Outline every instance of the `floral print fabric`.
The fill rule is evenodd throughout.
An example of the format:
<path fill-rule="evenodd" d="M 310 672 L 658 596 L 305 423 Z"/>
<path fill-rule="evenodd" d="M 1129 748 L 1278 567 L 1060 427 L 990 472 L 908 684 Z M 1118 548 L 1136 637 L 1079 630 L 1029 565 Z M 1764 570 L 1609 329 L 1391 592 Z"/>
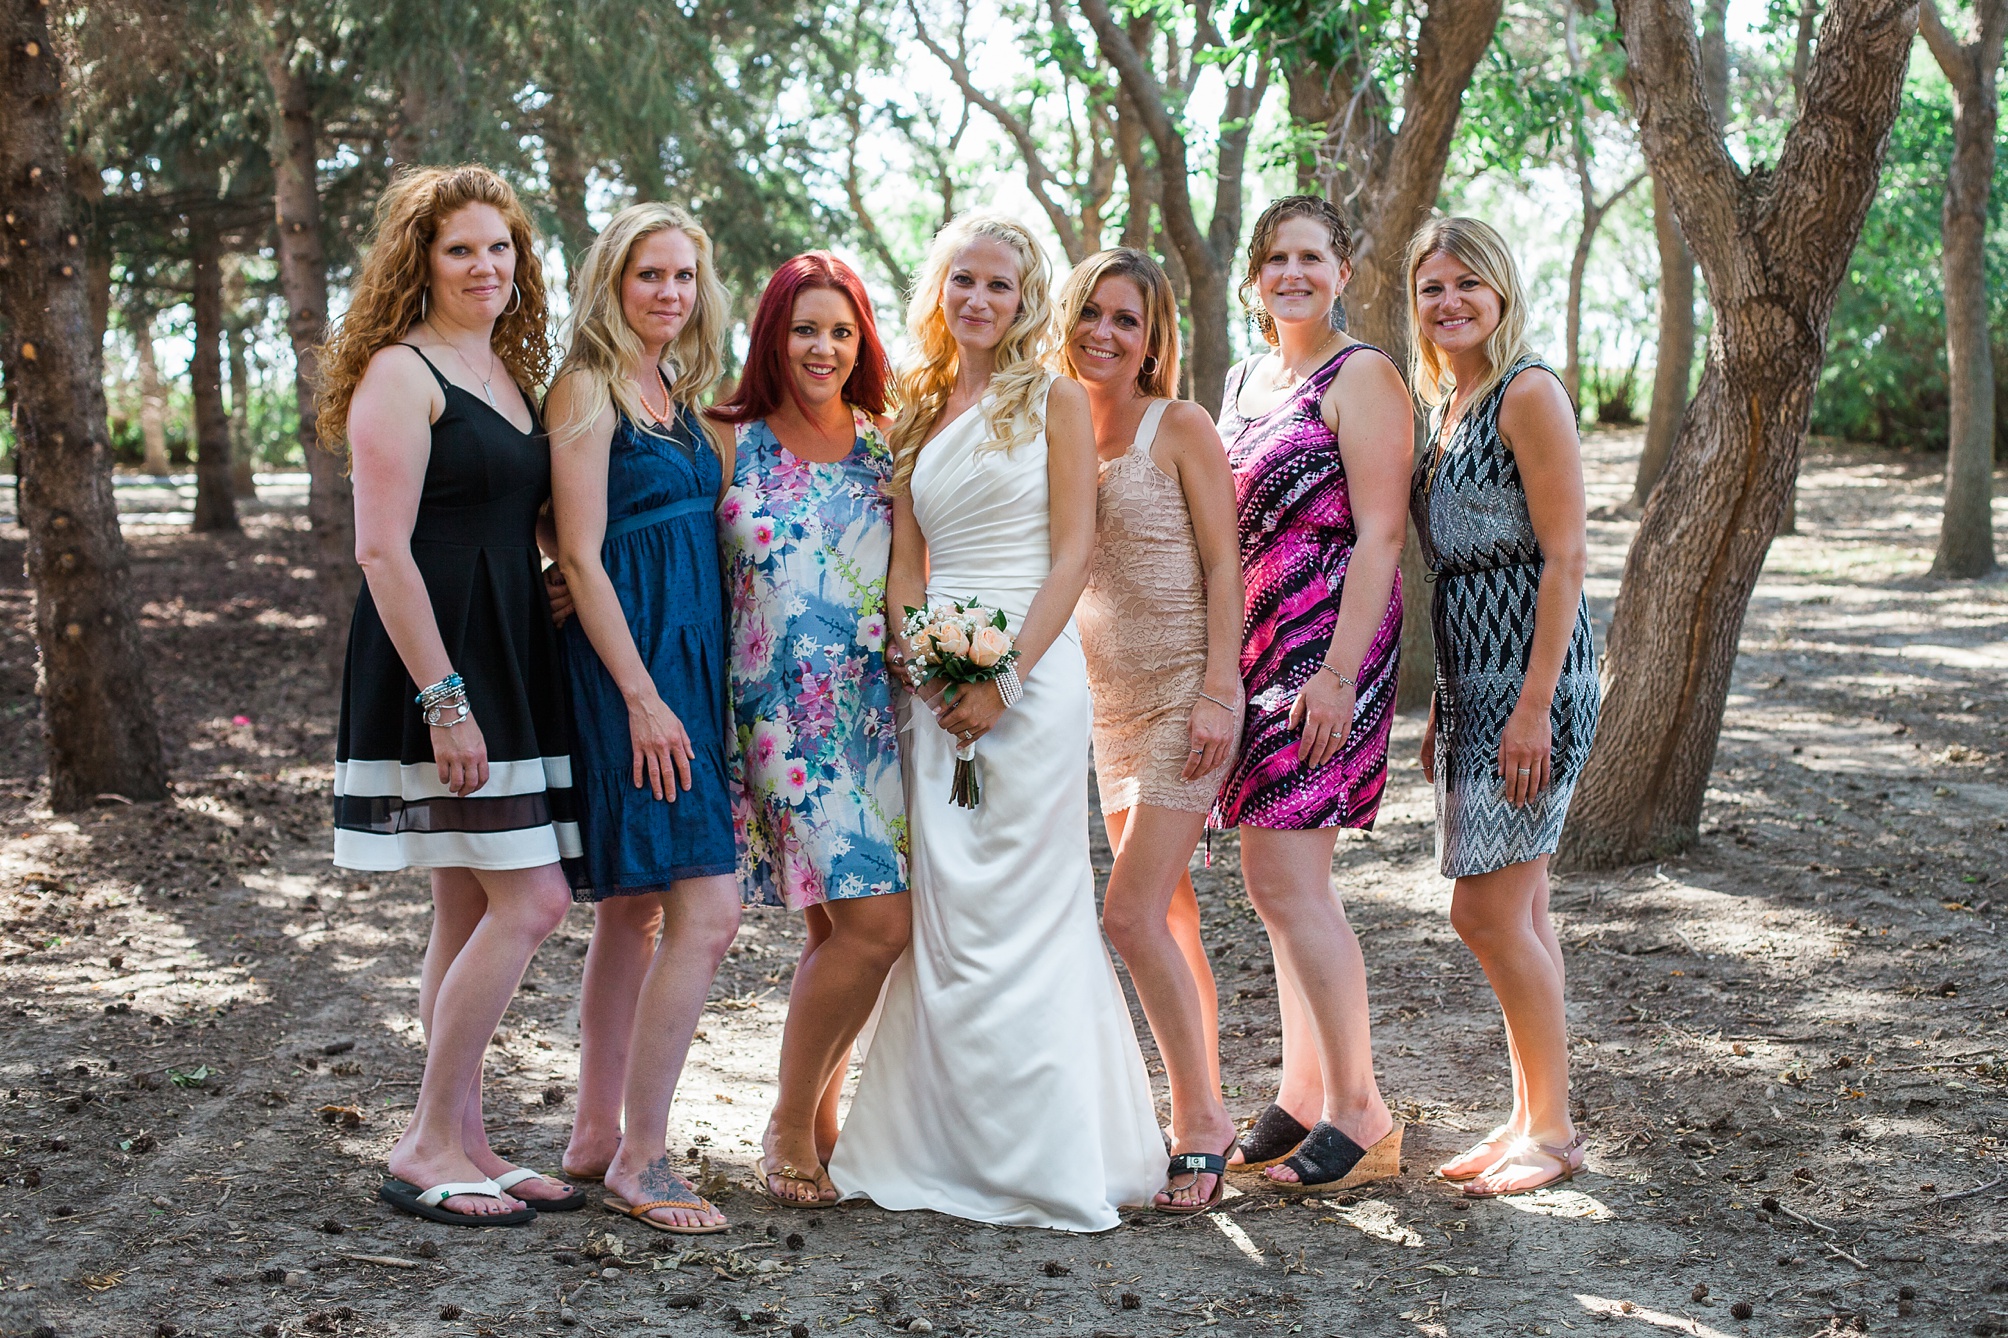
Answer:
<path fill-rule="evenodd" d="M 884 587 L 891 543 L 890 448 L 869 416 L 857 413 L 857 437 L 850 456 L 833 463 L 806 462 L 786 450 L 763 420 L 739 427 L 734 477 L 719 511 L 732 619 L 730 772 L 739 873 L 747 902 L 802 908 L 832 900 L 906 891 L 907 836 L 895 720 L 885 662 Z"/>

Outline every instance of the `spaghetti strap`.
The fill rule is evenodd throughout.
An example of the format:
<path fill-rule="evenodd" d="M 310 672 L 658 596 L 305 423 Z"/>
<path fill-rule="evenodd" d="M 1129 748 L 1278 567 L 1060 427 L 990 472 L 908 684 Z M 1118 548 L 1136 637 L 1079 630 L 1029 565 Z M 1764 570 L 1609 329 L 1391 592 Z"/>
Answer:
<path fill-rule="evenodd" d="M 1162 398 L 1153 400 L 1141 419 L 1130 449 L 1132 453 L 1147 453 L 1152 445 L 1159 426 L 1171 400 Z"/>
<path fill-rule="evenodd" d="M 418 346 L 399 340 L 399 345 L 410 349 L 418 355 L 439 383 L 443 391 L 451 389 L 453 385 L 443 375 Z"/>

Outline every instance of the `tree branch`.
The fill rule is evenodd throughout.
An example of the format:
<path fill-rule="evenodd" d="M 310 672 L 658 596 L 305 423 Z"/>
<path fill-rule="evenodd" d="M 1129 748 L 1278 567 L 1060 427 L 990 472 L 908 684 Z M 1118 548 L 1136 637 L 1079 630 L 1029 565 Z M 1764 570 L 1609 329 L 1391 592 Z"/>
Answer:
<path fill-rule="evenodd" d="M 1965 94 L 1974 78 L 1971 48 L 1959 42 L 1946 26 L 1938 11 L 1935 0 L 1921 0 L 1919 8 L 1919 33 L 1947 79 Z"/>
<path fill-rule="evenodd" d="M 1079 230 L 1068 208 L 1052 199 L 1048 188 L 1064 189 L 1043 162 L 1038 141 L 1018 115 L 976 86 L 964 59 L 942 47 L 929 30 L 914 0 L 908 0 L 908 7 L 919 41 L 945 66 L 965 100 L 981 108 L 995 120 L 1014 143 L 1025 166 L 1028 182 L 1070 258 L 1078 261 L 1084 254 Z"/>

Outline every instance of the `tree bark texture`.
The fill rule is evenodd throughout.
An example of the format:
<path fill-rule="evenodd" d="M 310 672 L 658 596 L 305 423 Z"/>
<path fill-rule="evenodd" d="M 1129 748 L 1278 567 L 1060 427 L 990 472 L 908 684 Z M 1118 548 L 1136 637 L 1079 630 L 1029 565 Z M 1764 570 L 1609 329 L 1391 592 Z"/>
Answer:
<path fill-rule="evenodd" d="M 1972 42 L 1957 42 L 1929 0 L 1920 9 L 1925 40 L 1954 90 L 1954 146 L 1942 209 L 1942 258 L 1950 407 L 1945 498 L 1933 575 L 1967 580 L 1989 574 L 1996 566 L 1991 514 L 1995 427 L 1994 368 L 1989 329 L 1985 241 L 1998 126 L 1998 74 L 2008 22 L 2008 0 L 1976 0 L 1978 34 Z"/>
<path fill-rule="evenodd" d="M 590 223 L 587 200 L 588 172 L 569 113 L 553 104 L 544 127 L 544 135 L 552 202 L 567 266 L 568 282 L 596 235 Z"/>
<path fill-rule="evenodd" d="M 166 400 L 152 335 L 152 311 L 136 302 L 127 308 L 126 319 L 129 332 L 134 339 L 140 384 L 140 401 L 139 410 L 143 448 L 143 470 L 155 476 L 167 476 L 170 472 L 166 441 Z"/>
<path fill-rule="evenodd" d="M 129 570 L 117 515 L 102 409 L 102 348 L 94 344 L 83 241 L 73 220 L 63 139 L 62 73 L 51 43 L 44 0 L 0 1 L 0 229 L 0 356 L 19 453 L 19 509 L 27 534 L 27 569 L 33 587 L 52 808 L 72 812 L 111 792 L 136 801 L 164 798 L 167 773 L 138 630 L 131 608 Z"/>
<path fill-rule="evenodd" d="M 1679 431 L 1691 384 L 1696 324 L 1694 312 L 1695 282 L 1693 257 L 1680 231 L 1679 223 L 1664 185 L 1655 176 L 1652 186 L 1653 221 L 1660 265 L 1659 300 L 1654 382 L 1644 445 L 1637 470 L 1631 504 L 1643 509 L 1660 477 Z"/>
<path fill-rule="evenodd" d="M 264 64 L 277 110 L 273 159 L 276 179 L 275 208 L 281 283 L 289 308 L 287 328 L 295 359 L 299 441 L 310 473 L 309 519 L 316 539 L 316 559 L 326 626 L 324 646 L 329 666 L 338 665 L 362 578 L 354 560 L 353 496 L 342 457 L 321 448 L 316 431 L 318 362 L 316 349 L 327 327 L 328 272 L 322 236 L 322 216 L 317 177 L 317 125 L 308 81 L 293 65 L 284 27 L 267 10 L 267 19 L 274 30 L 264 50 Z"/>
<path fill-rule="evenodd" d="M 1788 133 L 1775 171 L 1744 173 L 1729 156 L 1708 104 L 1691 7 L 1683 0 L 1617 0 L 1645 152 L 1654 177 L 1664 184 L 1709 287 L 1717 321 L 1701 383 L 1627 557 L 1605 662 L 1603 713 L 1595 748 L 1579 785 L 1561 855 L 1577 865 L 1610 866 L 1679 851 L 1695 839 L 1745 610 L 1794 478 L 1835 295 L 1875 190 L 1917 20 L 1916 0 L 1834 0 L 1808 73 L 1803 108 Z"/>
<path fill-rule="evenodd" d="M 1409 351 L 1405 263 L 1408 244 L 1437 203 L 1465 90 L 1499 23 L 1502 0 L 1432 0 L 1417 31 L 1415 66 L 1405 86 L 1400 130 L 1384 137 L 1377 148 L 1354 159 L 1360 175 L 1353 274 L 1344 296 L 1347 332 L 1386 351 L 1406 373 Z M 1429 609 L 1431 592 L 1417 539 L 1411 528 L 1402 555 L 1404 617 L 1397 689 L 1398 709 L 1426 706 L 1434 689 L 1434 654 Z M 1308 80 L 1301 72 L 1292 79 L 1294 99 L 1300 107 L 1312 103 L 1310 84 L 1328 89 L 1328 116 L 1338 115 L 1351 100 L 1350 91 L 1331 88 L 1344 72 L 1325 71 Z"/>
<path fill-rule="evenodd" d="M 220 240 L 209 220 L 198 217 L 189 220 L 194 346 L 190 364 L 191 398 L 196 431 L 196 497 L 192 525 L 194 533 L 239 530 L 231 471 L 229 418 L 224 400 L 221 343 L 223 337 L 224 311 Z"/>
<path fill-rule="evenodd" d="M 245 274 L 241 264 L 226 267 L 224 296 L 225 306 L 224 344 L 228 391 L 233 493 L 238 500 L 255 500 L 255 453 L 251 435 L 249 411 L 250 389 L 247 352 L 250 326 L 256 314 L 247 307 Z"/>
<path fill-rule="evenodd" d="M 1157 208 L 1190 284 L 1188 315 L 1192 334 L 1189 361 L 1193 398 L 1217 418 L 1232 356 L 1228 330 L 1232 259 L 1241 241 L 1242 187 L 1248 138 L 1266 84 L 1267 62 L 1258 59 L 1243 80 L 1229 83 L 1219 131 L 1215 197 L 1210 225 L 1200 229 L 1190 194 L 1190 173 L 1185 138 L 1168 105 L 1163 86 L 1129 31 L 1113 17 L 1107 0 L 1083 0 L 1079 7 L 1094 31 L 1103 56 L 1116 71 L 1122 87 L 1157 152 Z"/>

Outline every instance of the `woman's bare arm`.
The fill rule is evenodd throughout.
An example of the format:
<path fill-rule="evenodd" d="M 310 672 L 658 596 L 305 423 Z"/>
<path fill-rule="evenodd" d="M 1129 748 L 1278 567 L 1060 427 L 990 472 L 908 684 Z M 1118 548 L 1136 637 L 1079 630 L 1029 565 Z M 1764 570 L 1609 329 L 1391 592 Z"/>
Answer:
<path fill-rule="evenodd" d="M 1204 698 L 1192 704 L 1191 744 L 1202 751 L 1189 755 L 1184 778 L 1193 780 L 1214 770 L 1232 743 L 1235 715 L 1243 694 L 1240 672 L 1245 596 L 1239 553 L 1236 491 L 1225 450 L 1214 423 L 1198 405 L 1180 400 L 1166 409 L 1152 456 L 1166 461 L 1181 488 L 1192 525 L 1202 573 L 1206 603 L 1207 647 Z M 1206 698 L 1230 704 L 1224 708 Z"/>
<path fill-rule="evenodd" d="M 633 784 L 649 786 L 657 798 L 674 800 L 676 787 L 689 789 L 690 746 L 681 724 L 660 697 L 654 680 L 636 647 L 626 615 L 600 557 L 607 526 L 608 468 L 617 415 L 608 403 L 585 430 L 552 451 L 553 504 L 559 544 L 559 560 L 580 626 L 627 703 L 634 763 Z M 553 422 L 575 422 L 573 397 L 583 389 L 582 377 L 563 377 L 549 395 Z"/>
<path fill-rule="evenodd" d="M 1543 563 L 1538 589 L 1532 645 L 1521 693 L 1501 739 L 1500 770 L 1509 800 L 1517 804 L 1531 801 L 1549 781 L 1552 745 L 1551 710 L 1580 604 L 1587 565 L 1586 500 L 1574 409 L 1557 378 L 1539 372 L 1517 376 L 1505 391 L 1499 415 L 1500 431 L 1515 459 Z"/>

